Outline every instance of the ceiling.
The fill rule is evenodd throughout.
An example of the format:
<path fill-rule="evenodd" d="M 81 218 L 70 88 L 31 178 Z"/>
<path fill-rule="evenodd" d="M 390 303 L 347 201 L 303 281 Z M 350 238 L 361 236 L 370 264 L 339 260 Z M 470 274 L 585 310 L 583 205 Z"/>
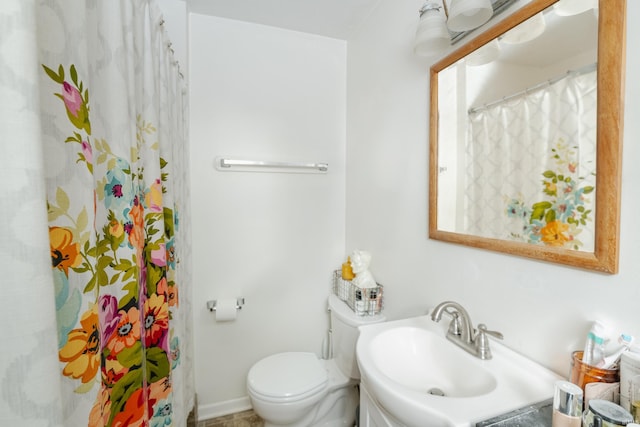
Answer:
<path fill-rule="evenodd" d="M 381 0 L 187 0 L 189 11 L 193 13 L 216 16 L 231 19 L 244 21 L 309 33 L 345 40 L 354 32 Z"/>

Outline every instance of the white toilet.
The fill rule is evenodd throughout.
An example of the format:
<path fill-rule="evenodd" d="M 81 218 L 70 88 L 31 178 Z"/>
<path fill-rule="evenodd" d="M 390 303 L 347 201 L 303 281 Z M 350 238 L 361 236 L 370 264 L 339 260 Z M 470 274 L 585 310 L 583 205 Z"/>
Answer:
<path fill-rule="evenodd" d="M 353 427 L 359 398 L 356 386 L 360 377 L 355 354 L 355 347 L 359 332 L 358 326 L 385 321 L 384 316 L 358 316 L 342 301 L 334 295 L 330 295 L 328 300 L 331 322 L 331 342 L 333 357 L 328 360 L 319 359 L 314 353 L 302 352 L 291 352 L 274 354 L 259 361 L 249 370 L 247 381 L 248 392 L 254 410 L 265 422 L 265 427 L 285 426 L 296 427 Z"/>

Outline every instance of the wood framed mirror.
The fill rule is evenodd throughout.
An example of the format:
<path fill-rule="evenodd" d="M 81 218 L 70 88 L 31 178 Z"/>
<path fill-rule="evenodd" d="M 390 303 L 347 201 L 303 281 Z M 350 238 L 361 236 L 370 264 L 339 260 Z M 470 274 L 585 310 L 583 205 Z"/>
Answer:
<path fill-rule="evenodd" d="M 558 0 L 533 0 L 435 64 L 430 68 L 429 195 L 429 238 L 612 274 L 618 272 L 620 199 L 623 113 L 626 0 L 602 0 L 591 10 L 570 17 L 560 12 Z M 539 19 L 544 20 L 542 32 L 531 27 Z M 512 154 L 523 148 L 535 154 Z M 519 116 L 510 116 L 512 103 Z M 492 62 L 482 55 L 490 49 Z M 538 34 L 537 40 L 527 41 L 534 32 Z M 495 55 L 496 45 L 503 48 Z"/>

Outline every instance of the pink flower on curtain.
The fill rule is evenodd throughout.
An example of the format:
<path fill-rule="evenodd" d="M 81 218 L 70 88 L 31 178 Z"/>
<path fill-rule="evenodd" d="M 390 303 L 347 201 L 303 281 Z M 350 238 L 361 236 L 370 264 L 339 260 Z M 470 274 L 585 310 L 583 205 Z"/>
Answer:
<path fill-rule="evenodd" d="M 93 163 L 93 153 L 91 145 L 86 141 L 84 139 L 81 143 L 82 151 L 84 155 L 86 162 L 90 164 Z"/>
<path fill-rule="evenodd" d="M 163 267 L 167 265 L 166 258 L 166 248 L 164 243 L 162 243 L 158 249 L 155 249 L 151 251 L 151 260 L 153 264 L 159 267 Z"/>
<path fill-rule="evenodd" d="M 117 298 L 111 295 L 102 295 L 99 299 L 99 317 L 101 328 L 101 347 L 103 348 L 117 329 L 120 319 L 118 312 L 118 302 Z"/>
<path fill-rule="evenodd" d="M 78 117 L 80 111 L 83 105 L 82 97 L 79 91 L 72 85 L 65 81 L 63 84 L 62 98 L 66 108 L 69 113 L 74 117 Z"/>

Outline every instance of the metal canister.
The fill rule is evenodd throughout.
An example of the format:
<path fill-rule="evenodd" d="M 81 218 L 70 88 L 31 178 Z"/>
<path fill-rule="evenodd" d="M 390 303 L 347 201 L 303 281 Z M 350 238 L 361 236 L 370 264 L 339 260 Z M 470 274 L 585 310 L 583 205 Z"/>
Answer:
<path fill-rule="evenodd" d="M 631 414 L 619 405 L 609 401 L 598 399 L 589 400 L 589 407 L 584 413 L 582 427 L 624 427 L 633 422 L 633 418 Z"/>

